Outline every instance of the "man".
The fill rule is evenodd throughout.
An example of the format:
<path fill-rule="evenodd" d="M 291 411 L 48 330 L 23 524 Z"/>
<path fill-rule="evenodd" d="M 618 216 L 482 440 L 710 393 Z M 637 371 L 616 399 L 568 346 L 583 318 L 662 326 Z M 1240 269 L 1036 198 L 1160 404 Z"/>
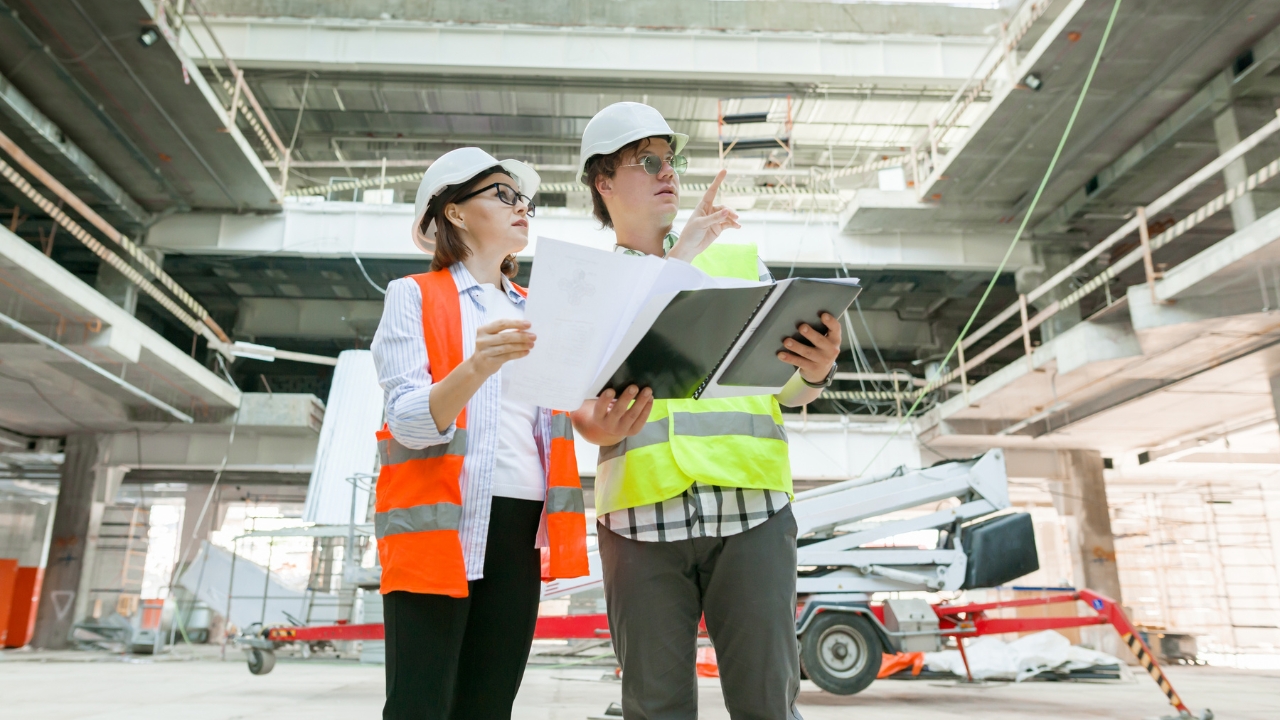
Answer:
<path fill-rule="evenodd" d="M 610 389 L 572 414 L 580 436 L 602 447 L 595 489 L 599 540 L 611 634 L 623 673 L 623 710 L 626 720 L 693 720 L 697 717 L 696 638 L 702 616 L 716 650 L 726 705 L 733 720 L 800 718 L 794 706 L 801 680 L 795 633 L 796 525 L 790 509 L 791 474 L 780 405 L 797 406 L 813 401 L 832 380 L 841 335 L 835 318 L 824 313 L 825 334 L 806 325 L 800 330 L 813 346 L 787 340 L 778 358 L 797 367 L 797 373 L 778 395 L 714 400 L 653 400 L 647 389 L 628 388 L 617 398 Z M 688 136 L 673 132 L 657 110 L 638 103 L 616 103 L 597 113 L 584 130 L 578 178 L 591 189 L 595 218 L 615 232 L 618 252 L 655 255 L 693 263 L 713 275 L 772 280 L 752 245 L 711 244 L 724 230 L 738 227 L 736 212 L 713 204 L 724 170 L 718 174 L 679 236 L 671 231 L 679 203 L 678 175 L 688 166 L 681 152 Z"/>

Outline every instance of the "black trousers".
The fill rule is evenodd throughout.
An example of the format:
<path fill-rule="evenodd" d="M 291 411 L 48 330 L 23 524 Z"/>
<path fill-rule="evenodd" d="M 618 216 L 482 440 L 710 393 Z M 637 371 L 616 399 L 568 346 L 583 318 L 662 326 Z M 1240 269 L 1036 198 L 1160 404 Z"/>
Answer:
<path fill-rule="evenodd" d="M 470 582 L 468 598 L 394 591 L 383 595 L 386 648 L 386 701 L 383 720 L 508 720 L 524 672 L 535 629 L 540 593 L 540 552 L 534 547 L 543 502 L 496 497 L 492 501 L 483 579 Z"/>

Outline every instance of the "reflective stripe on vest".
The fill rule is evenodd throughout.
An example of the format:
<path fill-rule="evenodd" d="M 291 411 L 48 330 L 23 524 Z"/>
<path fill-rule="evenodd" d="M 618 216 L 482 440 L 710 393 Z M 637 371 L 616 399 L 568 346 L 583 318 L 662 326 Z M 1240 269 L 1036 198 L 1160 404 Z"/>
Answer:
<path fill-rule="evenodd" d="M 565 413 L 555 413 L 552 417 L 552 438 L 566 439 L 572 441 L 574 437 L 572 423 L 570 416 Z"/>
<path fill-rule="evenodd" d="M 545 510 L 548 514 L 568 512 L 581 514 L 585 512 L 585 505 L 584 496 L 581 488 L 563 487 L 549 487 L 547 491 Z"/>
<path fill-rule="evenodd" d="M 695 482 L 718 486 L 792 492 L 789 456 L 780 407 L 773 395 L 701 400 L 655 400 L 650 418 L 640 432 L 616 445 L 600 448 L 595 490 L 597 515 L 633 507 L 649 505 L 676 497 Z M 715 245 L 710 247 L 692 263 L 712 276 L 758 279 L 758 259 L 755 245 Z"/>
<path fill-rule="evenodd" d="M 401 533 L 446 530 L 458 530 L 460 525 L 462 510 L 460 505 L 449 503 L 437 503 L 403 508 L 398 508 L 375 514 L 375 537 L 380 539 Z"/>
<path fill-rule="evenodd" d="M 787 441 L 785 427 L 776 423 L 772 417 L 743 412 L 728 411 L 699 413 L 677 412 L 672 415 L 648 422 L 637 435 L 627 438 L 615 445 L 600 447 L 598 464 L 623 456 L 626 452 L 661 443 L 668 443 L 671 437 L 670 424 L 674 418 L 676 426 L 675 436 L 706 437 L 733 435 L 741 435 Z"/>
<path fill-rule="evenodd" d="M 465 455 L 467 437 L 465 428 L 458 428 L 449 442 L 418 449 L 408 448 L 389 438 L 379 440 L 378 445 L 380 464 L 384 466 L 398 464 L 412 460 L 429 459 L 447 455 Z"/>

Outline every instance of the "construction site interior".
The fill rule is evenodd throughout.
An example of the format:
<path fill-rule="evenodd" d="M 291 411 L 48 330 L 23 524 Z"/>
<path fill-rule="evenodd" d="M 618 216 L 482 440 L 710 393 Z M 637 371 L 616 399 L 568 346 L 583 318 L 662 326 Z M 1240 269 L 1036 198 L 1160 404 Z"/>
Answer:
<path fill-rule="evenodd" d="M 613 102 L 646 103 L 688 138 L 677 233 L 720 170 L 728 170 L 717 197 L 740 218 L 716 243 L 753 245 L 773 278 L 858 278 L 861 293 L 839 321 L 843 335 L 832 384 L 805 407 L 783 408 L 798 531 L 796 634 L 804 676 L 796 706 L 804 718 L 1280 718 L 1280 4 L 1272 0 L 258 0 L 0 0 L 0 716 L 7 718 L 367 718 L 383 712 L 386 653 L 374 506 L 385 401 L 371 349 L 388 283 L 431 267 L 409 236 L 418 182 L 442 154 L 467 145 L 530 164 L 542 178 L 515 282 L 537 294 L 538 243 L 552 239 L 612 252 L 577 169 L 586 122 Z M 591 574 L 544 583 L 535 638 L 512 718 L 622 718 L 622 676 L 611 640 L 596 539 L 597 448 L 578 434 L 575 454 L 584 497 Z M 730 718 L 710 637 L 701 634 L 696 655 L 701 718 Z"/>

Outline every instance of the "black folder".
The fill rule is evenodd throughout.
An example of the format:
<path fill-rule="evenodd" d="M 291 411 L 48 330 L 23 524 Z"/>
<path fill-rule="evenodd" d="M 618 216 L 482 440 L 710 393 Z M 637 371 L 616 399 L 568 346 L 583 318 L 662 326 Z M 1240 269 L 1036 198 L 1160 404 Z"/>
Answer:
<path fill-rule="evenodd" d="M 862 290 L 853 279 L 793 278 L 771 285 L 736 288 L 713 288 L 675 293 L 632 350 L 625 357 L 600 390 L 610 388 L 620 393 L 630 385 L 652 388 L 656 399 L 698 399 L 714 385 L 725 391 L 717 397 L 744 393 L 733 388 L 781 389 L 794 373 L 796 368 L 776 358 L 786 336 L 810 344 L 798 333 L 798 326 L 805 322 L 822 332 L 821 313 L 828 312 L 839 319 Z"/>

